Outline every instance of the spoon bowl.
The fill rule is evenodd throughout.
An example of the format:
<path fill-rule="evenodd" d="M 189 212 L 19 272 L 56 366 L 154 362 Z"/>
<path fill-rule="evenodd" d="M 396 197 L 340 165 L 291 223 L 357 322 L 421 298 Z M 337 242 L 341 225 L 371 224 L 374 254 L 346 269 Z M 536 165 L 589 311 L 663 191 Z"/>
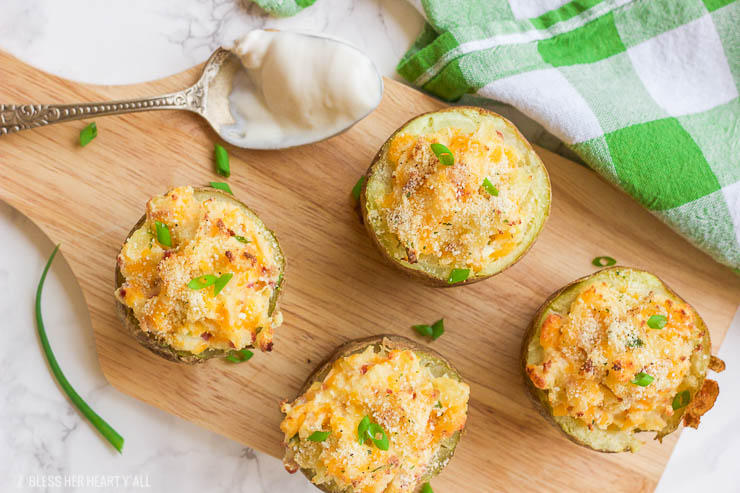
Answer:
<path fill-rule="evenodd" d="M 158 110 L 187 110 L 198 114 L 203 117 L 220 137 L 234 146 L 258 150 L 279 149 L 309 144 L 328 139 L 347 130 L 375 109 L 380 100 L 367 112 L 341 128 L 320 135 L 312 134 L 312 138 L 284 143 L 264 142 L 245 139 L 245 123 L 249 121 L 249 115 L 240 114 L 235 108 L 231 96 L 239 81 L 248 80 L 249 76 L 239 57 L 227 49 L 219 48 L 209 58 L 198 81 L 188 88 L 172 93 L 148 98 L 92 103 L 48 105 L 42 104 L 0 104 L 0 136 L 19 131 L 52 124 L 101 116 L 108 116 L 136 112 Z M 303 36 L 311 37 L 345 45 L 359 52 L 356 48 L 339 40 L 306 33 L 294 33 Z M 382 78 L 373 64 L 382 95 L 383 85 Z M 254 91 L 257 86 L 251 86 Z"/>

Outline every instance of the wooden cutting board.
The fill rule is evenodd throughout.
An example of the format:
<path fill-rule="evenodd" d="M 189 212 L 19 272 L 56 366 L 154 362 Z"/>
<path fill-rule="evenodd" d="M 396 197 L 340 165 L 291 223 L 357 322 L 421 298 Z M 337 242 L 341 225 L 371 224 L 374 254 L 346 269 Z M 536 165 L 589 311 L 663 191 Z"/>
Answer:
<path fill-rule="evenodd" d="M 611 255 L 624 264 L 652 270 L 696 307 L 711 328 L 715 352 L 740 301 L 740 279 L 690 245 L 629 198 L 585 168 L 540 148 L 553 184 L 553 212 L 538 242 L 522 262 L 495 278 L 468 287 L 437 290 L 408 281 L 380 260 L 349 202 L 350 189 L 390 133 L 414 115 L 443 107 L 442 103 L 397 82 L 387 79 L 383 103 L 374 113 L 345 134 L 319 144 L 283 151 L 248 151 L 228 146 L 232 164 L 231 188 L 275 230 L 288 259 L 287 286 L 283 302 L 285 324 L 276 331 L 274 351 L 237 366 L 218 360 L 194 368 L 170 363 L 143 349 L 124 331 L 114 313 L 113 283 L 114 261 L 127 232 L 143 213 L 146 200 L 176 184 L 204 184 L 215 179 L 212 149 L 217 137 L 200 117 L 183 112 L 154 112 L 98 119 L 99 136 L 84 149 L 77 146 L 78 133 L 89 121 L 57 125 L 0 137 L 0 198 L 29 216 L 60 248 L 77 276 L 89 307 L 98 354 L 105 377 L 118 389 L 176 415 L 275 456 L 282 456 L 279 401 L 293 397 L 305 377 L 343 341 L 385 332 L 415 337 L 409 326 L 445 317 L 447 333 L 431 345 L 454 363 L 471 384 L 469 425 L 454 460 L 434 483 L 435 491 L 653 491 L 677 438 L 649 443 L 637 454 L 599 454 L 569 443 L 538 414 L 526 395 L 517 362 L 521 338 L 539 304 L 558 287 L 596 269 L 589 263 L 594 256 Z M 0 103 L 96 101 L 154 95 L 182 88 L 197 80 L 199 67 L 166 79 L 138 85 L 105 87 L 76 84 L 38 71 L 0 51 Z M 133 434 L 127 441 L 147 440 Z"/>

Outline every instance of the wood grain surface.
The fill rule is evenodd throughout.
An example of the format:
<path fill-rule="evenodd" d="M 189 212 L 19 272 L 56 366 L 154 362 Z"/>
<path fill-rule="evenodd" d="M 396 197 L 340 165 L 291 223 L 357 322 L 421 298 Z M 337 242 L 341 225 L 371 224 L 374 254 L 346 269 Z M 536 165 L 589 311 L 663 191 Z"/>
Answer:
<path fill-rule="evenodd" d="M 166 411 L 275 456 L 282 456 L 279 401 L 292 397 L 312 370 L 345 340 L 389 332 L 416 338 L 409 326 L 445 317 L 447 333 L 430 346 L 450 359 L 471 384 L 469 424 L 454 460 L 434 483 L 435 491 L 653 491 L 675 443 L 675 434 L 661 445 L 652 440 L 637 454 L 600 454 L 573 445 L 545 422 L 526 395 L 517 361 L 522 335 L 540 303 L 562 285 L 596 269 L 589 263 L 594 256 L 609 255 L 628 265 L 653 271 L 698 309 L 710 327 L 716 351 L 740 299 L 740 279 L 690 245 L 629 198 L 585 168 L 544 150 L 538 150 L 549 171 L 553 187 L 553 211 L 537 244 L 521 262 L 499 276 L 474 285 L 452 289 L 433 289 L 407 280 L 381 261 L 350 204 L 349 191 L 387 136 L 413 115 L 443 107 L 442 103 L 394 81 L 386 80 L 384 100 L 378 110 L 345 134 L 319 144 L 282 151 L 250 151 L 230 147 L 232 174 L 229 182 L 236 195 L 254 209 L 277 234 L 288 260 L 286 292 L 282 302 L 286 323 L 276 331 L 274 351 L 237 366 L 218 360 L 194 368 L 170 363 L 145 350 L 126 334 L 115 315 L 113 292 L 114 260 L 128 230 L 142 216 L 146 199 L 175 185 L 204 184 L 215 179 L 212 149 L 217 136 L 196 114 L 166 111 L 97 119 L 99 136 L 84 149 L 77 146 L 78 133 L 89 121 L 56 125 L 0 137 L 0 198 L 29 216 L 60 248 L 78 278 L 88 304 L 102 371 L 116 388 Z M 0 52 L 0 103 L 97 101 L 158 94 L 185 87 L 196 80 L 199 68 L 162 80 L 138 85 L 105 87 L 77 84 L 42 73 Z M 128 441 L 147 439 L 143 436 L 129 436 Z"/>

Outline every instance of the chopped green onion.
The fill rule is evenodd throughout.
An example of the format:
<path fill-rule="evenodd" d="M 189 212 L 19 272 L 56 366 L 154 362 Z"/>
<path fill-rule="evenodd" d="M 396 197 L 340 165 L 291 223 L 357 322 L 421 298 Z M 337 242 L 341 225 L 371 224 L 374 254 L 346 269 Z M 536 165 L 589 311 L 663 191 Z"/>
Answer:
<path fill-rule="evenodd" d="M 466 280 L 470 273 L 470 269 L 460 269 L 456 268 L 451 271 L 448 280 L 448 284 L 453 284 L 461 282 Z"/>
<path fill-rule="evenodd" d="M 648 319 L 647 324 L 650 328 L 658 330 L 663 328 L 667 324 L 667 320 L 666 316 L 662 315 L 653 315 Z"/>
<path fill-rule="evenodd" d="M 432 330 L 432 339 L 435 340 L 439 338 L 444 332 L 444 319 L 440 319 L 433 324 L 431 328 Z"/>
<path fill-rule="evenodd" d="M 228 184 L 224 182 L 209 182 L 211 187 L 228 193 L 233 195 L 233 193 Z"/>
<path fill-rule="evenodd" d="M 616 264 L 617 262 L 614 258 L 607 256 L 599 256 L 601 257 L 597 257 L 592 260 L 592 264 L 598 267 L 603 267 L 612 266 Z"/>
<path fill-rule="evenodd" d="M 386 433 L 382 427 L 376 423 L 370 423 L 367 432 L 374 443 L 378 449 L 385 451 L 389 450 L 389 440 Z M 381 434 L 381 439 L 376 437 Z"/>
<path fill-rule="evenodd" d="M 245 243 L 245 244 L 250 243 L 250 240 L 249 240 L 242 236 L 238 235 L 234 235 L 234 239 L 235 239 L 240 242 Z"/>
<path fill-rule="evenodd" d="M 430 147 L 442 165 L 446 166 L 450 166 L 454 165 L 454 156 L 448 148 L 442 144 L 438 143 L 432 143 Z"/>
<path fill-rule="evenodd" d="M 353 187 L 351 192 L 353 197 L 355 201 L 359 201 L 363 184 L 364 184 L 365 179 L 365 175 L 361 176 Z"/>
<path fill-rule="evenodd" d="M 371 421 L 370 417 L 366 415 L 360 422 L 357 429 L 358 437 L 358 443 L 362 445 L 368 438 L 373 441 L 377 448 L 381 450 L 387 451 L 389 447 L 389 440 L 385 432 L 381 426 Z M 376 437 L 381 434 L 381 439 Z"/>
<path fill-rule="evenodd" d="M 423 485 L 421 490 L 420 493 L 434 493 L 429 483 L 428 482 Z"/>
<path fill-rule="evenodd" d="M 366 443 L 365 442 L 367 431 L 371 423 L 369 416 L 364 416 L 360 423 L 359 423 L 357 432 L 358 434 L 358 443 L 362 445 L 362 444 Z"/>
<path fill-rule="evenodd" d="M 223 176 L 228 178 L 230 175 L 230 171 L 229 158 L 228 153 L 224 147 L 216 143 L 214 146 L 214 150 L 216 162 L 216 169 L 217 173 Z"/>
<path fill-rule="evenodd" d="M 227 284 L 233 277 L 233 273 L 225 273 L 218 278 L 214 283 L 214 296 L 217 296 L 223 289 Z"/>
<path fill-rule="evenodd" d="M 635 336 L 631 336 L 627 341 L 626 345 L 631 348 L 642 347 L 644 344 L 642 340 L 639 337 Z"/>
<path fill-rule="evenodd" d="M 482 184 L 482 186 L 490 195 L 494 196 L 498 196 L 499 192 L 497 188 L 492 184 L 488 178 L 485 178 Z"/>
<path fill-rule="evenodd" d="M 441 336 L 444 332 L 444 319 L 440 319 L 432 325 L 421 324 L 412 326 L 413 329 L 422 336 L 432 338 L 430 339 L 435 340 Z"/>
<path fill-rule="evenodd" d="M 168 226 L 160 221 L 155 222 L 157 237 L 157 241 L 163 246 L 172 247 L 171 235 Z"/>
<path fill-rule="evenodd" d="M 108 423 L 92 410 L 73 388 L 63 373 L 50 346 L 43 321 L 41 310 L 41 300 L 42 292 L 46 277 L 52 262 L 60 246 L 57 245 L 49 258 L 43 271 L 37 288 L 35 300 L 35 318 L 37 329 L 44 353 L 52 373 L 62 389 L 77 408 L 116 450 L 121 454 L 124 443 L 124 440 Z"/>
<path fill-rule="evenodd" d="M 331 431 L 314 431 L 308 438 L 308 440 L 315 442 L 322 442 L 326 440 L 329 436 L 331 433 Z"/>
<path fill-rule="evenodd" d="M 252 358 L 254 354 L 253 352 L 247 349 L 243 349 L 238 351 L 234 351 L 225 358 L 232 363 L 240 363 L 245 362 Z"/>
<path fill-rule="evenodd" d="M 195 290 L 199 290 L 214 284 L 217 280 L 216 276 L 210 274 L 206 274 L 192 279 L 188 284 L 188 288 Z"/>
<path fill-rule="evenodd" d="M 631 382 L 632 383 L 639 386 L 643 387 L 647 386 L 654 381 L 654 377 L 644 372 L 639 372 Z"/>
<path fill-rule="evenodd" d="M 423 324 L 419 324 L 421 325 L 416 325 L 412 326 L 413 329 L 422 336 L 427 337 L 433 337 L 433 330 L 431 326 Z"/>
<path fill-rule="evenodd" d="M 84 147 L 92 141 L 97 135 L 97 127 L 95 122 L 93 122 L 88 125 L 80 132 L 79 139 L 79 143 L 81 147 Z"/>
<path fill-rule="evenodd" d="M 677 410 L 686 406 L 689 404 L 691 396 L 689 389 L 684 391 L 680 392 L 675 395 L 673 400 L 672 405 L 673 410 Z"/>

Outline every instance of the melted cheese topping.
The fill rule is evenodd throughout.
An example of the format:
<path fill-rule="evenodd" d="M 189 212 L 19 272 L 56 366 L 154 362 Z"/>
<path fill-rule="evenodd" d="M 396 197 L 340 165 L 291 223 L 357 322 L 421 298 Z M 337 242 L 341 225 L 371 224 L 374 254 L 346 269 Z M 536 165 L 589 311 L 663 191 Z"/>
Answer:
<path fill-rule="evenodd" d="M 551 312 L 541 326 L 540 343 L 544 351 L 543 364 L 527 366 L 527 372 L 536 387 L 548 390 L 547 395 L 555 416 L 571 416 L 582 421 L 591 429 L 595 426 L 601 429 L 656 431 L 664 427 L 668 418 L 673 415 L 672 401 L 682 381 L 690 370 L 692 353 L 702 348 L 693 343 L 703 335 L 697 326 L 693 309 L 687 304 L 673 301 L 652 291 L 641 296 L 625 288 L 617 289 L 602 281 L 585 289 L 575 299 L 566 315 Z M 650 328 L 646 322 L 653 315 L 667 316 L 667 324 L 661 329 Z M 654 378 L 646 387 L 631 383 L 641 371 Z"/>
<path fill-rule="evenodd" d="M 434 377 L 429 369 L 421 364 L 419 357 L 412 350 L 393 350 L 388 353 L 375 353 L 371 347 L 365 351 L 337 360 L 323 382 L 315 382 L 306 393 L 291 404 L 283 404 L 282 409 L 286 416 L 280 427 L 299 467 L 315 469 L 314 484 L 333 482 L 341 488 L 352 487 L 355 493 L 376 493 L 411 492 L 428 470 L 435 466 L 434 457 L 442 442 L 464 428 L 467 416 L 468 385 L 446 376 Z M 369 440 L 362 446 L 358 441 L 358 425 L 365 415 L 383 427 L 391 443 L 386 452 L 378 449 Z M 325 441 L 317 443 L 306 440 L 314 431 L 332 431 Z"/>
<path fill-rule="evenodd" d="M 199 354 L 208 349 L 231 350 L 257 345 L 263 350 L 271 350 L 273 329 L 281 324 L 282 317 L 279 311 L 272 312 L 271 301 L 275 289 L 280 281 L 281 271 L 273 246 L 262 225 L 258 224 L 235 203 L 211 198 L 201 201 L 195 198 L 192 187 L 179 187 L 148 201 L 145 223 L 129 237 L 118 257 L 119 269 L 126 280 L 116 292 L 118 299 L 133 310 L 141 329 L 174 349 Z M 233 277 L 216 297 L 212 286 L 198 290 L 190 289 L 187 284 L 194 278 L 208 274 L 217 276 L 232 272 Z M 163 247 L 157 240 L 156 221 L 166 224 L 171 234 L 172 247 Z"/>
<path fill-rule="evenodd" d="M 395 234 L 407 253 L 407 260 L 412 263 L 419 259 L 460 268 L 471 268 L 475 274 L 489 263 L 508 254 L 523 241 L 529 221 L 534 220 L 536 203 L 529 191 L 532 186 L 531 171 L 514 147 L 506 144 L 502 133 L 495 130 L 491 122 L 486 120 L 472 133 L 449 127 L 437 132 L 420 136 L 404 133 L 397 134 L 388 145 L 387 159 L 393 170 L 393 189 L 379 202 L 379 210 L 386 222 L 391 233 Z M 446 146 L 454 156 L 454 164 L 449 166 L 442 165 L 429 146 L 433 143 L 440 143 Z M 487 178 L 499 193 L 492 194 L 482 185 Z"/>

